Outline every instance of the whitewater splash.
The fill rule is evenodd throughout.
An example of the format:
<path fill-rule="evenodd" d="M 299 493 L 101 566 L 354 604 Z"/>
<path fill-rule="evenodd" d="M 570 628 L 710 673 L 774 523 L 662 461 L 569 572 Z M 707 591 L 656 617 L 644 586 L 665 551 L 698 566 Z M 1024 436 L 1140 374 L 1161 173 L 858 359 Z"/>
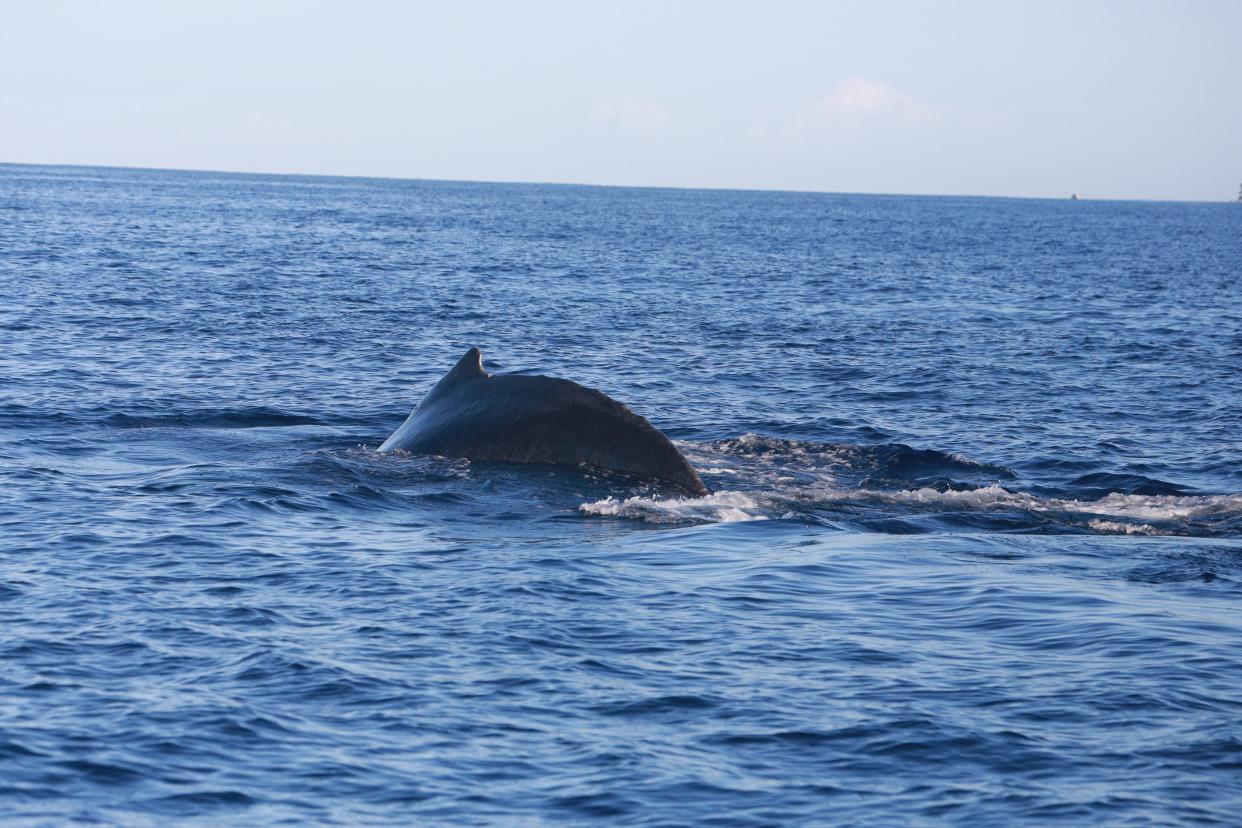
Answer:
<path fill-rule="evenodd" d="M 579 511 L 590 515 L 623 517 L 655 523 L 666 523 L 713 522 L 726 523 L 769 519 L 769 515 L 764 514 L 759 503 L 751 497 L 737 491 L 723 491 L 696 498 L 683 498 L 661 499 L 636 496 L 621 500 L 611 497 L 578 506 Z"/>
<path fill-rule="evenodd" d="M 784 492 L 765 494 L 723 491 L 699 498 L 671 498 L 633 497 L 621 500 L 611 497 L 578 506 L 580 513 L 632 519 L 655 523 L 701 523 L 761 520 L 845 504 L 887 504 L 898 507 L 894 515 L 966 512 L 989 513 L 1015 510 L 1044 518 L 1053 518 L 1067 525 L 1107 534 L 1177 535 L 1212 528 L 1213 524 L 1242 516 L 1242 495 L 1166 496 L 1111 494 L 1094 501 L 1048 498 L 1008 490 L 996 485 L 963 491 L 928 489 L 894 491 L 861 489 L 813 490 L 793 488 Z"/>
<path fill-rule="evenodd" d="M 1093 531 L 1111 534 L 1185 534 L 1231 518 L 1242 517 L 1242 495 L 1142 495 L 1113 493 L 1095 500 L 1080 500 L 1064 498 L 1045 498 L 1025 492 L 1011 491 L 997 484 L 975 489 L 959 491 L 927 488 L 901 491 L 879 491 L 861 490 L 818 493 L 822 501 L 863 501 L 889 503 L 918 511 L 937 512 L 962 511 L 985 512 L 1016 510 L 1038 516 L 1055 518 L 1068 525 L 1085 527 Z"/>
<path fill-rule="evenodd" d="M 1121 535 L 1230 535 L 1242 527 L 1242 494 L 1195 495 L 1110 493 L 1095 499 L 1043 496 L 1002 485 L 996 478 L 1014 479 L 1014 471 L 956 454 L 899 445 L 862 446 L 814 443 L 750 435 L 709 444 L 686 444 L 682 446 L 710 479 L 729 488 L 700 498 L 612 497 L 579 505 L 580 513 L 665 524 L 731 522 L 798 516 L 876 527 L 891 519 L 955 522 L 951 516 L 974 515 L 955 521 L 976 530 L 1039 531 L 1054 523 L 1069 531 Z M 908 522 L 892 531 L 907 531 Z"/>

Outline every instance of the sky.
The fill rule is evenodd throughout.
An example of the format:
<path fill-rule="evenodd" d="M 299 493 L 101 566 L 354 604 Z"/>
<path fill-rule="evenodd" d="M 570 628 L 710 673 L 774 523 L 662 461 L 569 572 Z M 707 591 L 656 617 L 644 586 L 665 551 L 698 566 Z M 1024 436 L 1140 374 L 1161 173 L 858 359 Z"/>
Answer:
<path fill-rule="evenodd" d="M 0 0 L 0 162 L 75 164 L 418 178 L 887 193 L 1208 200 L 1233 200 L 1242 184 L 1242 0 L 973 2 L 778 2 L 644 2 L 475 2 L 351 2 Z"/>

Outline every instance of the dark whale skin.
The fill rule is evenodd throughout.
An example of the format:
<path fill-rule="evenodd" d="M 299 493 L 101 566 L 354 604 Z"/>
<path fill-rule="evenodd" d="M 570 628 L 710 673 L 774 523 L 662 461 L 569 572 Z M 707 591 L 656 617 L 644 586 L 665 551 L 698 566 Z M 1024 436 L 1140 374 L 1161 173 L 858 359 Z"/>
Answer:
<path fill-rule="evenodd" d="M 488 374 L 483 368 L 480 349 L 472 347 L 420 402 L 406 420 L 380 447 L 381 452 L 396 450 L 488 461 L 590 466 L 642 478 L 653 478 L 699 496 L 709 492 L 698 474 L 665 435 L 626 406 L 604 394 L 568 380 L 542 376 Z"/>

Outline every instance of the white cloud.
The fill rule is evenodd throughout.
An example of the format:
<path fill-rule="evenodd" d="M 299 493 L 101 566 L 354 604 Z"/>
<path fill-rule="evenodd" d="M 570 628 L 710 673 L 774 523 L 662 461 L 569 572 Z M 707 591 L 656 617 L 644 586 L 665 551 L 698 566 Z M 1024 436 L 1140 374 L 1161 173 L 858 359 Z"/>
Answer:
<path fill-rule="evenodd" d="M 866 120 L 888 120 L 902 122 L 912 122 L 926 120 L 931 114 L 931 108 L 908 94 L 881 81 L 860 77 L 851 77 L 838 82 L 828 94 L 816 101 L 812 107 L 812 114 L 819 120 L 840 123 L 856 123 Z"/>
<path fill-rule="evenodd" d="M 754 123 L 745 134 L 749 140 L 773 149 L 778 148 L 785 150 L 802 145 L 822 145 L 826 139 L 841 147 L 860 140 L 871 142 L 886 136 L 901 140 L 907 129 L 932 125 L 941 120 L 941 113 L 907 93 L 881 81 L 857 76 L 838 81 L 824 96 L 809 100 L 791 110 L 769 112 L 767 117 Z"/>
<path fill-rule="evenodd" d="M 665 129 L 671 122 L 671 118 L 666 110 L 659 104 L 651 99 L 639 97 L 625 97 L 603 101 L 596 106 L 593 119 L 598 123 L 613 125 L 637 132 L 651 134 Z"/>

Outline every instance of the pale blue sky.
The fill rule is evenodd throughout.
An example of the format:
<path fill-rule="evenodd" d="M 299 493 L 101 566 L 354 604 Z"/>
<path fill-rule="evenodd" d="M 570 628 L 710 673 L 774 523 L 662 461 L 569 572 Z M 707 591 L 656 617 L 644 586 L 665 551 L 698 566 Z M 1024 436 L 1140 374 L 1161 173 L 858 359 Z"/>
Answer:
<path fill-rule="evenodd" d="M 1232 200 L 1242 182 L 1242 0 L 1095 2 L 492 2 L 79 2 L 0 2 L 0 161 L 458 179 L 879 192 L 1180 199 Z"/>

